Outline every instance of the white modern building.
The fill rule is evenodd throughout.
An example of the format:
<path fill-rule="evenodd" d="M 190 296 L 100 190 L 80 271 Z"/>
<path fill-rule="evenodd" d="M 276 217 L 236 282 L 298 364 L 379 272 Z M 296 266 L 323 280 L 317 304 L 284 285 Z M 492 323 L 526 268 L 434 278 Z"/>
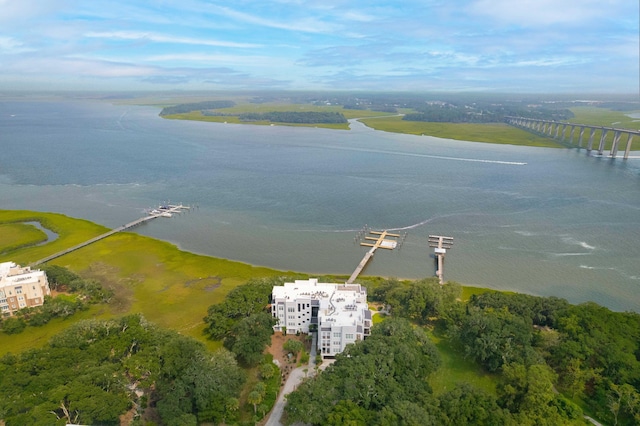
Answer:
<path fill-rule="evenodd" d="M 282 286 L 274 286 L 272 294 L 272 316 L 278 319 L 278 324 L 274 327 L 274 331 L 284 331 L 288 334 L 307 333 L 318 330 L 317 348 L 322 357 L 332 357 L 343 351 L 347 344 L 362 340 L 370 334 L 372 313 L 368 310 L 366 289 L 358 284 L 345 284 L 319 283 L 317 279 L 297 280 L 292 283 L 286 283 Z"/>
<path fill-rule="evenodd" d="M 22 267 L 12 262 L 0 263 L 0 315 L 5 316 L 10 316 L 20 309 L 28 307 L 41 306 L 44 302 L 44 296 L 50 295 L 50 287 L 45 272 L 40 270 L 31 270 L 30 267 Z"/>

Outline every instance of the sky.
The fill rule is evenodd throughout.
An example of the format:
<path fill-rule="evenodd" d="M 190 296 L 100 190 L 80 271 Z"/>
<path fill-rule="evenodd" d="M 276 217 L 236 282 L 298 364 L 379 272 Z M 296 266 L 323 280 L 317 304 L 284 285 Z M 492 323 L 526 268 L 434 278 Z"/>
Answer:
<path fill-rule="evenodd" d="M 509 92 L 514 93 L 610 93 L 639 94 L 640 77 L 640 1 L 634 0 L 241 0 L 0 0 L 0 90 L 289 90 Z"/>

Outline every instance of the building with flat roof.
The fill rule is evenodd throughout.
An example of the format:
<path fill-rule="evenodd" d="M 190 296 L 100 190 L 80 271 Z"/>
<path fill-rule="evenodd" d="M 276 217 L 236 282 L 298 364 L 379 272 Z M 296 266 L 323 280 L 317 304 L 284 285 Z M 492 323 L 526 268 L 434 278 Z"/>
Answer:
<path fill-rule="evenodd" d="M 347 284 L 319 283 L 317 279 L 297 280 L 292 283 L 286 283 L 282 286 L 274 286 L 272 293 L 272 316 L 278 320 L 278 324 L 274 326 L 274 331 L 284 331 L 288 334 L 307 333 L 314 331 L 318 331 L 317 348 L 322 357 L 332 357 L 343 351 L 346 345 L 361 340 L 370 335 L 371 323 L 371 313 L 368 308 L 366 289 L 359 284 Z"/>
<path fill-rule="evenodd" d="M 22 267 L 12 262 L 0 263 L 0 314 L 3 316 L 10 316 L 22 308 L 39 306 L 44 303 L 44 296 L 50 295 L 50 287 L 45 272 L 41 270 L 33 270 L 29 267 Z"/>

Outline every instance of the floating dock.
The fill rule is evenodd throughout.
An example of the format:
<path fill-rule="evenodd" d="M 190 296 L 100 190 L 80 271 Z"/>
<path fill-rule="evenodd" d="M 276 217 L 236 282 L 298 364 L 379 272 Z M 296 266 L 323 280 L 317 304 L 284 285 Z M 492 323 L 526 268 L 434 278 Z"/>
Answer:
<path fill-rule="evenodd" d="M 387 237 L 400 238 L 400 234 L 392 234 L 385 230 L 383 231 L 369 231 L 369 233 L 376 236 L 364 236 L 364 241 L 359 244 L 362 246 L 372 247 L 365 255 L 346 283 L 348 284 L 352 284 L 366 266 L 369 261 L 373 256 L 375 252 L 378 248 L 384 248 L 382 249 L 392 250 L 398 247 L 398 241 L 394 239 L 387 239 Z"/>

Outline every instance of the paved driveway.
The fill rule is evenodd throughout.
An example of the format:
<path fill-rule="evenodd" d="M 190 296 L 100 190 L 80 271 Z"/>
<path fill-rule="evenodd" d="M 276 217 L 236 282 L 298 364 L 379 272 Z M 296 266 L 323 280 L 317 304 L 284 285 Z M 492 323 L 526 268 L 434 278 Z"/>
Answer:
<path fill-rule="evenodd" d="M 282 426 L 281 419 L 286 401 L 285 396 L 295 390 L 306 376 L 310 376 L 314 375 L 317 341 L 317 333 L 312 333 L 312 339 L 311 348 L 309 356 L 309 364 L 306 366 L 302 366 L 295 369 L 290 373 L 269 416 L 268 420 L 266 421 L 265 426 Z M 307 368 L 307 373 L 303 372 Z"/>

